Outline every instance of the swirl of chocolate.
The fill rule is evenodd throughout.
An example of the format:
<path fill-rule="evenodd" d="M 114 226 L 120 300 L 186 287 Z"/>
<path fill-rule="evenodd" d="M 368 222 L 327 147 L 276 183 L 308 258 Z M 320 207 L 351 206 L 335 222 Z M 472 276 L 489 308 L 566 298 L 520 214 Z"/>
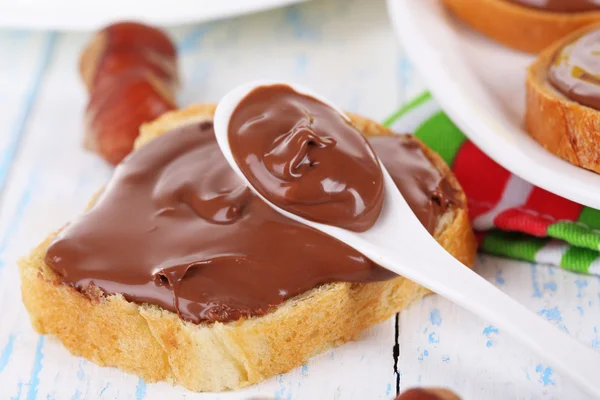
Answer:
<path fill-rule="evenodd" d="M 507 0 L 510 2 L 541 10 L 553 12 L 566 13 L 573 13 L 600 10 L 600 0 Z"/>
<path fill-rule="evenodd" d="M 336 226 L 355 231 L 365 231 L 375 224 L 380 214 L 383 202 L 383 177 L 378 160 L 367 141 L 346 118 L 329 106 L 314 98 L 297 92 L 287 85 L 272 85 L 255 88 L 239 103 L 230 118 L 228 132 L 229 142 L 234 159 L 248 180 L 261 195 L 282 209 L 310 220 Z"/>
<path fill-rule="evenodd" d="M 548 80 L 552 85 L 556 89 L 572 100 L 589 107 L 600 110 L 600 30 L 596 30 L 586 34 L 563 48 L 555 55 L 554 59 L 549 68 L 548 75 Z"/>
<path fill-rule="evenodd" d="M 229 166 L 218 147 L 211 122 L 191 124 L 162 135 L 131 154 L 117 168 L 112 178 L 92 208 L 64 228 L 49 247 L 45 259 L 46 264 L 60 276 L 63 282 L 84 293 L 95 293 L 94 286 L 109 294 L 122 294 L 128 301 L 158 305 L 191 322 L 233 321 L 241 318 L 263 315 L 290 298 L 303 293 L 321 284 L 333 282 L 370 282 L 394 278 L 394 274 L 378 266 L 359 253 L 329 236 L 285 217 L 274 210 L 248 189 Z M 433 234 L 440 218 L 454 204 L 460 204 L 460 199 L 445 177 L 433 166 L 416 141 L 408 136 L 373 137 L 373 145 L 408 203 L 424 226 Z"/>

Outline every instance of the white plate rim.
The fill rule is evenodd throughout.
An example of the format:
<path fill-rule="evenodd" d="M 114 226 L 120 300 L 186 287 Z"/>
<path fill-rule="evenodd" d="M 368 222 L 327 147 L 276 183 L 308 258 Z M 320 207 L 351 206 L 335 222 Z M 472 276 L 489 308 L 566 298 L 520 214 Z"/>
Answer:
<path fill-rule="evenodd" d="M 159 26 L 169 26 L 205 22 L 212 20 L 221 19 L 282 7 L 308 0 L 179 0 L 175 1 L 157 0 L 151 0 L 152 7 L 143 7 L 147 2 L 142 3 L 132 0 L 124 2 L 115 1 L 111 2 L 96 1 L 100 6 L 96 9 L 87 1 L 73 0 L 73 7 L 69 7 L 67 12 L 64 7 L 67 3 L 63 2 L 62 7 L 52 8 L 52 0 L 28 0 L 29 6 L 17 6 L 13 3 L 0 1 L 0 28 L 36 30 L 83 31 L 96 30 L 115 20 L 135 20 Z M 160 9 L 164 4 L 165 8 Z"/>
<path fill-rule="evenodd" d="M 423 30 L 416 13 L 418 7 L 429 7 L 433 12 L 442 7 L 440 0 L 387 0 L 389 16 L 394 30 L 404 49 L 419 71 L 428 88 L 443 109 L 470 140 L 496 162 L 512 173 L 541 188 L 565 198 L 589 207 L 600 209 L 600 175 L 575 166 L 548 152 L 527 135 L 518 144 L 508 139 L 516 134 L 521 135 L 525 132 L 515 132 L 503 122 L 479 104 L 477 100 L 458 83 L 440 60 L 446 59 L 448 49 L 440 51 L 431 41 Z M 448 27 L 446 42 L 458 41 L 455 33 Z M 463 62 L 463 70 L 468 71 L 470 67 L 467 62 Z M 452 61 L 460 63 L 455 57 Z"/>

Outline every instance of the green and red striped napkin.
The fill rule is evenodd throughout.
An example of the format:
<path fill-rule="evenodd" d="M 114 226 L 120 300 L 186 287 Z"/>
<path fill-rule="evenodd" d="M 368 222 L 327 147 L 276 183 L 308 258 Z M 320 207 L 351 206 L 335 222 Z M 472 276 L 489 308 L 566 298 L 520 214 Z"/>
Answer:
<path fill-rule="evenodd" d="M 400 109 L 383 123 L 398 132 L 412 132 L 440 155 L 451 167 L 468 197 L 469 213 L 482 251 L 501 256 L 559 266 L 573 272 L 600 275 L 600 211 L 583 206 L 534 186 L 509 172 L 489 158 L 471 142 L 465 136 L 442 111 L 429 93 L 424 93 Z"/>

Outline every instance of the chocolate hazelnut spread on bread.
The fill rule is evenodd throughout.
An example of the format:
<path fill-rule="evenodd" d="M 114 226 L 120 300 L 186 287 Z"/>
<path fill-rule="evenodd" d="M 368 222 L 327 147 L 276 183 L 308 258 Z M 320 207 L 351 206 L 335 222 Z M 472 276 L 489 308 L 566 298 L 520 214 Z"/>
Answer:
<path fill-rule="evenodd" d="M 562 13 L 572 13 L 593 11 L 600 10 L 600 0 L 507 0 L 510 2 L 523 5 L 524 6 L 546 11 Z"/>
<path fill-rule="evenodd" d="M 381 212 L 383 201 L 383 176 L 376 156 L 366 140 L 347 118 L 331 107 L 312 97 L 297 92 L 289 86 L 280 84 L 259 87 L 250 92 L 237 106 L 230 118 L 228 129 L 229 142 L 233 158 L 252 186 L 265 198 L 280 208 L 309 220 L 360 232 L 368 229 L 375 224 Z"/>
<path fill-rule="evenodd" d="M 156 305 L 176 313 L 185 320 L 195 323 L 219 321 L 223 322 L 263 315 L 286 300 L 325 283 L 341 281 L 368 282 L 390 279 L 395 276 L 339 241 L 279 214 L 250 191 L 229 167 L 216 142 L 212 122 L 201 122 L 180 127 L 153 140 L 128 156 L 116 169 L 114 175 L 92 208 L 64 228 L 56 237 L 47 252 L 45 262 L 65 283 L 86 294 L 91 285 L 109 294 L 122 294 L 128 301 Z M 405 135 L 371 138 L 371 144 L 419 219 L 432 234 L 439 219 L 451 206 L 461 204 L 458 195 L 422 151 L 415 139 Z"/>
<path fill-rule="evenodd" d="M 554 88 L 570 99 L 584 105 L 600 111 L 600 30 L 594 30 L 585 34 L 558 51 L 549 67 L 548 74 L 548 80 Z"/>

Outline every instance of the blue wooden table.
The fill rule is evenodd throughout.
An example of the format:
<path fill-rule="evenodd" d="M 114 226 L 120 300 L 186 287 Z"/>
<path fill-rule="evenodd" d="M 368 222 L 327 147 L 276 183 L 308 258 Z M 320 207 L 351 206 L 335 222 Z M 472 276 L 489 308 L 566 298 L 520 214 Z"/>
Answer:
<path fill-rule="evenodd" d="M 69 354 L 55 338 L 34 334 L 21 301 L 16 261 L 50 233 L 80 212 L 91 196 L 111 175 L 111 168 L 96 156 L 82 149 L 82 118 L 87 96 L 77 73 L 77 60 L 88 34 L 42 32 L 0 31 L 0 194 L 0 399 L 125 399 L 200 398 L 244 399 L 256 397 L 295 399 L 391 399 L 401 389 L 417 385 L 439 385 L 451 387 L 467 399 L 589 399 L 536 356 L 497 329 L 439 297 L 433 295 L 399 315 L 367 331 L 360 340 L 313 358 L 307 365 L 244 391 L 217 395 L 195 394 L 164 384 L 149 384 L 113 368 L 103 368 Z M 180 104 L 216 101 L 231 88 L 246 80 L 261 78 L 288 79 L 314 88 L 343 108 L 382 121 L 404 101 L 424 89 L 419 79 L 399 48 L 389 25 L 383 1 L 322 0 L 226 21 L 171 29 L 180 51 L 184 84 L 179 97 Z M 558 269 L 480 256 L 476 267 L 483 276 L 534 311 L 594 348 L 599 348 L 600 302 L 600 279 L 574 275 Z M 399 357 L 394 360 L 393 347 L 398 345 Z"/>

